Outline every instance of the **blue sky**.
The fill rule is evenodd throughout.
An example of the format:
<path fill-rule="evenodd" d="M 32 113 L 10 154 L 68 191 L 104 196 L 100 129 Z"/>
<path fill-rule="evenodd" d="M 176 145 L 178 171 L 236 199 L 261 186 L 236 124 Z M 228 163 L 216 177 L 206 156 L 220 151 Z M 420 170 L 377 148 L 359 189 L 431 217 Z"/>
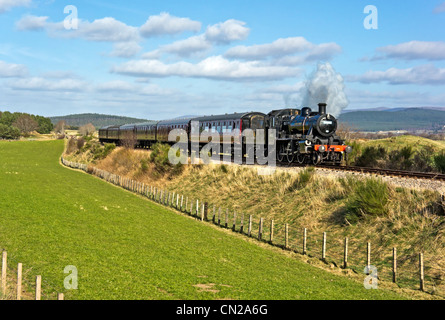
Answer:
<path fill-rule="evenodd" d="M 386 107 L 445 106 L 445 4 L 444 0 L 412 1 L 303 1 L 289 0 L 263 1 L 259 0 L 193 1 L 99 1 L 0 0 L 0 110 L 20 111 L 49 116 L 88 112 L 123 115 L 152 119 L 162 119 L 185 115 L 210 114 L 256 110 L 265 112 L 288 106 L 301 107 L 309 76 L 321 65 L 328 63 L 339 77 L 348 102 L 347 109 Z M 364 28 L 364 20 L 370 13 L 363 13 L 366 5 L 373 5 L 377 10 L 377 29 Z M 77 28 L 68 30 L 64 24 L 72 12 L 63 13 L 68 4 L 76 7 L 78 20 Z"/>

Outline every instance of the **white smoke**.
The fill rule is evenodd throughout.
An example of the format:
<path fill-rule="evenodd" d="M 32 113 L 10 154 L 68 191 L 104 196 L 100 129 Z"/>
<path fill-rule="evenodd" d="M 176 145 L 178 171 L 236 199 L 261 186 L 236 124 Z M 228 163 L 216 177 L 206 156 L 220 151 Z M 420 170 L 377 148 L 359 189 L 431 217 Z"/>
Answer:
<path fill-rule="evenodd" d="M 331 114 L 337 117 L 341 114 L 342 110 L 348 106 L 349 102 L 344 91 L 345 87 L 343 77 L 338 73 L 335 70 L 330 63 L 319 63 L 316 70 L 309 76 L 304 87 L 295 98 L 294 95 L 285 95 L 284 99 L 287 107 L 309 107 L 314 111 L 318 111 L 318 103 L 327 103 L 327 113 Z"/>

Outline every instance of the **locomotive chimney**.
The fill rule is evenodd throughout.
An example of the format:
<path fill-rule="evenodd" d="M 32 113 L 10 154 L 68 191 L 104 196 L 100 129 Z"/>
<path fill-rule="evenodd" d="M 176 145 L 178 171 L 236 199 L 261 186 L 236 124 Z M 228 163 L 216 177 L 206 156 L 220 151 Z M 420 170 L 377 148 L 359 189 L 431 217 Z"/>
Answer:
<path fill-rule="evenodd" d="M 321 115 L 326 114 L 326 108 L 327 104 L 325 103 L 320 103 L 318 104 L 319 108 L 319 114 Z"/>

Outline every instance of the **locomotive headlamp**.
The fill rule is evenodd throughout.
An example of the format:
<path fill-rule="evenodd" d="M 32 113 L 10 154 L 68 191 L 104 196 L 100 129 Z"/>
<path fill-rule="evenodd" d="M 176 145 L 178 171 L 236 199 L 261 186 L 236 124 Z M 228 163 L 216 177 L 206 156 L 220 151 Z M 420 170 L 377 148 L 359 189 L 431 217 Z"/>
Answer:
<path fill-rule="evenodd" d="M 325 152 L 326 151 L 326 147 L 324 145 L 320 145 L 318 149 L 319 152 Z"/>

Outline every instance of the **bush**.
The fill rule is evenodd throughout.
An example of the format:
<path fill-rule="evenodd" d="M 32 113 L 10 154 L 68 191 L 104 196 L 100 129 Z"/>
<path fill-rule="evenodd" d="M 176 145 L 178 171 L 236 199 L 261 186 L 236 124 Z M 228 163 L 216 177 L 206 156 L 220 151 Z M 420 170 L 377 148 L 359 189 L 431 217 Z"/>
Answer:
<path fill-rule="evenodd" d="M 3 139 L 14 140 L 19 138 L 21 134 L 20 130 L 18 128 L 0 123 L 0 139 Z"/>
<path fill-rule="evenodd" d="M 389 198 L 389 189 L 386 183 L 379 179 L 368 179 L 364 180 L 354 179 L 343 180 L 343 182 L 350 185 L 346 186 L 350 189 L 350 195 L 348 201 L 347 199 L 345 218 L 351 223 L 355 223 L 367 216 L 381 216 L 386 214 L 387 210 L 386 206 Z"/>
<path fill-rule="evenodd" d="M 81 137 L 77 139 L 77 148 L 80 149 L 85 145 L 85 139 L 82 137 Z"/>
<path fill-rule="evenodd" d="M 170 145 L 159 143 L 155 143 L 151 148 L 152 151 L 150 155 L 150 162 L 155 163 L 155 173 L 163 175 L 168 173 L 172 176 L 174 175 L 178 175 L 183 172 L 184 166 L 180 163 L 173 165 L 170 161 L 168 156 L 170 148 Z M 177 151 L 177 156 L 179 156 L 180 150 Z"/>
<path fill-rule="evenodd" d="M 435 156 L 434 157 L 434 164 L 437 169 L 442 173 L 445 173 L 445 154 L 443 151 L 442 153 Z"/>
<path fill-rule="evenodd" d="M 362 151 L 362 144 L 359 143 L 355 141 L 346 141 L 346 144 L 352 147 L 352 151 L 351 153 L 347 155 L 347 165 L 352 165 L 354 164 L 361 153 Z"/>
<path fill-rule="evenodd" d="M 74 138 L 70 138 L 68 141 L 66 150 L 66 154 L 71 154 L 77 151 L 78 151 L 78 146 L 77 142 Z"/>
<path fill-rule="evenodd" d="M 166 144 L 156 143 L 156 144 L 152 146 L 152 152 L 150 155 L 150 161 L 155 164 L 155 169 L 160 173 L 165 173 L 172 166 L 170 162 L 168 157 L 168 153 L 170 148 L 170 146 Z"/>
<path fill-rule="evenodd" d="M 105 144 L 102 148 L 100 145 L 94 144 L 93 159 L 94 160 L 98 160 L 106 158 L 116 147 L 117 146 L 113 143 L 108 143 L 110 144 Z"/>
<path fill-rule="evenodd" d="M 416 153 L 413 158 L 413 167 L 417 170 L 415 171 L 427 172 L 431 172 L 433 169 L 434 164 L 433 157 L 431 156 L 434 152 L 434 151 L 433 147 L 429 146 L 425 146 L 425 147 Z"/>
<path fill-rule="evenodd" d="M 375 147 L 371 146 L 372 147 L 366 147 L 363 151 L 361 155 L 356 159 L 355 164 L 355 165 L 359 166 L 368 167 L 376 167 L 377 165 L 378 160 L 384 160 L 386 156 L 386 149 L 380 146 L 379 147 Z"/>
<path fill-rule="evenodd" d="M 406 146 L 399 150 L 394 150 L 388 154 L 388 164 L 386 167 L 393 169 L 406 170 L 410 170 L 413 165 L 413 162 L 411 158 L 414 153 L 411 146 Z"/>

